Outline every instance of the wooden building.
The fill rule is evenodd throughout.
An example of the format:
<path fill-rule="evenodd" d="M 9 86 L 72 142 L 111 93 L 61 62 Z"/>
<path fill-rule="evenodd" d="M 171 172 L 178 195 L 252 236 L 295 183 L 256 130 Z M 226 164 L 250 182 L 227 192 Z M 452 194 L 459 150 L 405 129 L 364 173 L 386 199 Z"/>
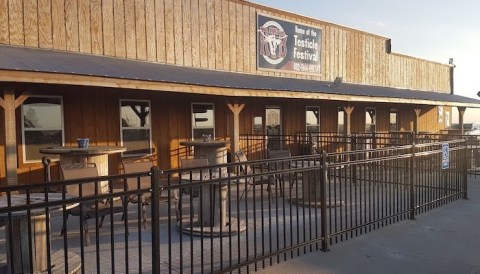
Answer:
<path fill-rule="evenodd" d="M 372 130 L 386 132 L 391 130 L 439 132 L 450 124 L 453 107 L 458 107 L 461 114 L 468 107 L 479 107 L 480 102 L 453 94 L 453 66 L 392 53 L 390 39 L 358 30 L 239 0 L 0 0 L 0 97 L 0 161 L 0 183 L 4 185 L 43 181 L 40 147 L 55 145 L 75 146 L 78 137 L 89 137 L 91 145 L 126 145 L 127 153 L 110 156 L 110 174 L 120 173 L 120 157 L 150 153 L 157 155 L 158 165 L 163 169 L 177 167 L 186 150 L 178 142 L 211 133 L 216 139 L 232 140 L 232 146 L 238 146 L 238 133 L 274 133 L 289 134 L 307 131 L 354 133 Z"/>

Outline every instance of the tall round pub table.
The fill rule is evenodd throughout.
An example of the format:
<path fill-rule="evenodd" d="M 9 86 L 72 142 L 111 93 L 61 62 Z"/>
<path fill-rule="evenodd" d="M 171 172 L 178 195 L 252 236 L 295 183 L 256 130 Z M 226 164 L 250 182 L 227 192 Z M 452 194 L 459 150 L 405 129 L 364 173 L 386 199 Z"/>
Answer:
<path fill-rule="evenodd" d="M 97 167 L 100 176 L 104 176 L 108 175 L 108 154 L 120 153 L 126 151 L 126 148 L 121 146 L 93 146 L 86 148 L 81 148 L 70 146 L 60 146 L 58 147 L 52 147 L 40 149 L 40 153 L 47 154 L 56 154 L 60 155 L 60 165 L 72 164 L 77 163 L 95 163 Z"/>
<path fill-rule="evenodd" d="M 81 261 L 79 256 L 69 251 L 67 255 L 69 258 L 64 258 L 64 250 L 56 252 L 50 257 L 51 265 L 48 265 L 47 245 L 50 245 L 47 233 L 47 226 L 50 227 L 50 223 L 47 222 L 47 212 L 44 207 L 34 207 L 35 203 L 56 202 L 64 200 L 63 193 L 33 193 L 28 196 L 25 194 L 19 194 L 8 196 L 0 196 L 0 208 L 5 208 L 11 206 L 33 205 L 30 210 L 24 210 L 14 211 L 9 214 L 0 214 L 0 218 L 5 218 L 7 222 L 6 227 L 5 235 L 7 254 L 7 265 L 0 268 L 0 273 L 29 273 L 32 268 L 34 273 L 45 273 L 49 268 L 54 273 L 62 272 L 65 268 L 59 265 L 60 261 L 68 261 L 70 272 L 78 272 L 81 266 Z M 52 212 L 57 212 L 61 213 L 63 209 L 63 204 L 49 207 L 48 217 Z M 78 206 L 76 203 L 65 205 L 65 210 Z M 65 199 L 71 199 L 72 197 L 65 193 Z"/>
<path fill-rule="evenodd" d="M 180 146 L 181 145 L 194 148 L 194 155 L 196 158 L 205 157 L 208 159 L 208 165 L 215 165 L 222 164 L 227 162 L 227 154 L 226 145 L 231 142 L 228 141 L 214 140 L 206 142 L 202 141 L 184 141 L 180 142 Z"/>

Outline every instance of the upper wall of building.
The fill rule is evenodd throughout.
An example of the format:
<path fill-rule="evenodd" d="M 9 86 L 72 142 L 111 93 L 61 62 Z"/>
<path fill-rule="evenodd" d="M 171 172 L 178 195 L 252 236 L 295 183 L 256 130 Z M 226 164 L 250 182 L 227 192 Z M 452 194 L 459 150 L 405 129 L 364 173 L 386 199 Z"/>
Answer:
<path fill-rule="evenodd" d="M 389 39 L 364 32 L 239 0 L 40 0 L 0 0 L 0 44 L 42 48 L 134 59 L 192 67 L 265 75 L 332 81 L 337 77 L 342 77 L 344 82 L 444 92 L 450 92 L 450 66 L 397 54 L 389 53 Z M 321 30 L 321 47 L 320 73 L 306 74 L 257 69 L 257 14 L 316 28 Z"/>

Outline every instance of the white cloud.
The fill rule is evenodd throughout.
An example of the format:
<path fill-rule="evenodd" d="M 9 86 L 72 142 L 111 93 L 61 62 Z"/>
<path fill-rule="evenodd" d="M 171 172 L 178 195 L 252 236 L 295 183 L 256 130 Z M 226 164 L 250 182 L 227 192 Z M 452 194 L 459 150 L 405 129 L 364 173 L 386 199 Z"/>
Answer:
<path fill-rule="evenodd" d="M 387 25 L 387 24 L 383 22 L 379 21 L 367 21 L 368 24 L 377 26 L 382 27 L 388 26 Z"/>

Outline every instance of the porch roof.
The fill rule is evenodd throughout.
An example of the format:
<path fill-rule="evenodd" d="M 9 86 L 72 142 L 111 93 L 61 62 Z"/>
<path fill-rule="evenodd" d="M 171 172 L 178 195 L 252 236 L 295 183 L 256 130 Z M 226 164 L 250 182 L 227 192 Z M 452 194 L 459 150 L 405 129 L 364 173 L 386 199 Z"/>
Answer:
<path fill-rule="evenodd" d="M 440 105 L 475 107 L 480 107 L 480 100 L 474 99 L 453 94 L 415 90 L 344 83 L 335 85 L 331 82 L 280 77 L 274 77 L 240 73 L 226 72 L 131 60 L 102 56 L 9 46 L 0 46 L 0 81 L 9 82 L 22 82 L 83 85 L 124 88 L 147 89 L 235 96 L 278 97 L 356 101 Z M 221 88 L 216 90 L 211 87 Z"/>

